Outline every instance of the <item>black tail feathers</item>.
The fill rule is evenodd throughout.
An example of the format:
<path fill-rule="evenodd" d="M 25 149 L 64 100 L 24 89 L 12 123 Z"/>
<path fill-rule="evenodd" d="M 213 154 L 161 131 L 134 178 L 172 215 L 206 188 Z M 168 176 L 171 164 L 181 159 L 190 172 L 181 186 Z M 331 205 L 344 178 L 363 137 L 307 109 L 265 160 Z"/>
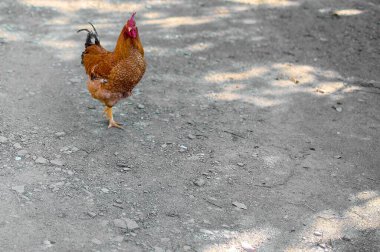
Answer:
<path fill-rule="evenodd" d="M 89 22 L 93 29 L 93 31 L 91 31 L 87 29 L 81 29 L 76 32 L 79 32 L 84 31 L 88 32 L 86 40 L 85 45 L 86 48 L 91 45 L 96 44 L 96 45 L 100 45 L 100 40 L 99 42 L 98 34 L 93 24 Z M 94 44 L 92 41 L 93 37 L 94 39 Z"/>

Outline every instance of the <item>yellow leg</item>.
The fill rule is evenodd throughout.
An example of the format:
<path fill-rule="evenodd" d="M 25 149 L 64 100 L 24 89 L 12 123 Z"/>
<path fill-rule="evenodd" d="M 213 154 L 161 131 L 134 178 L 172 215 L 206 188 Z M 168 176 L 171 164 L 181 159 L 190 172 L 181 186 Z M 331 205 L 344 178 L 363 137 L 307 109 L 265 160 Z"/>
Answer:
<path fill-rule="evenodd" d="M 112 107 L 105 106 L 107 107 L 105 108 L 104 112 L 106 116 L 109 121 L 109 125 L 108 128 L 115 127 L 120 129 L 124 129 L 116 122 L 115 122 L 113 118 Z"/>

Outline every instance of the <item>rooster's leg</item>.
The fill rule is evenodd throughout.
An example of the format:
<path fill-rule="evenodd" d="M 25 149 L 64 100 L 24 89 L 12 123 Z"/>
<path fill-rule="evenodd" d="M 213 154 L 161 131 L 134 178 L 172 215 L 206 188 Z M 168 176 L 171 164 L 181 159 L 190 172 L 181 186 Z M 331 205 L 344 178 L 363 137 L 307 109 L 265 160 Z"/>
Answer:
<path fill-rule="evenodd" d="M 108 128 L 114 127 L 118 128 L 123 129 L 117 122 L 115 122 L 113 118 L 112 107 L 105 106 L 107 107 L 105 108 L 104 112 L 106 116 L 109 121 L 109 124 Z"/>

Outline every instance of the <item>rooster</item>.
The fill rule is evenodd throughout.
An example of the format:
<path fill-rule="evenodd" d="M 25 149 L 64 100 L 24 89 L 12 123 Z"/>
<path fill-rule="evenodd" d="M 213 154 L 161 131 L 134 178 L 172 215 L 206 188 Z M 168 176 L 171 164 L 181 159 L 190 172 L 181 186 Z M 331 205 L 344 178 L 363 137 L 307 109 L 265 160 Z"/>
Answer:
<path fill-rule="evenodd" d="M 146 65 L 144 57 L 144 50 L 139 35 L 135 20 L 135 13 L 133 13 L 130 18 L 123 27 L 116 43 L 115 49 L 111 52 L 102 47 L 99 40 L 98 34 L 94 26 L 90 23 L 94 31 L 86 29 L 81 29 L 77 32 L 87 31 L 87 37 L 85 43 L 85 49 L 82 55 L 82 63 L 88 76 L 87 87 L 92 97 L 102 102 L 105 106 L 104 112 L 106 117 L 109 121 L 108 129 L 112 127 L 123 128 L 113 118 L 112 108 L 118 101 L 131 95 L 133 89 L 139 82 L 145 73 Z"/>

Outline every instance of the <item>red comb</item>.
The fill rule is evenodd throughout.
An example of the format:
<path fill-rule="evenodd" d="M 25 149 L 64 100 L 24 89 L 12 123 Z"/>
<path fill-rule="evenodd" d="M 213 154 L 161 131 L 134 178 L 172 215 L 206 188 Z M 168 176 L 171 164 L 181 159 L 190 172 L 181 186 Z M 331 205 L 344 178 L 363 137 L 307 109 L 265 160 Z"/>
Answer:
<path fill-rule="evenodd" d="M 133 12 L 130 19 L 134 19 L 134 17 L 136 14 L 136 12 Z"/>

